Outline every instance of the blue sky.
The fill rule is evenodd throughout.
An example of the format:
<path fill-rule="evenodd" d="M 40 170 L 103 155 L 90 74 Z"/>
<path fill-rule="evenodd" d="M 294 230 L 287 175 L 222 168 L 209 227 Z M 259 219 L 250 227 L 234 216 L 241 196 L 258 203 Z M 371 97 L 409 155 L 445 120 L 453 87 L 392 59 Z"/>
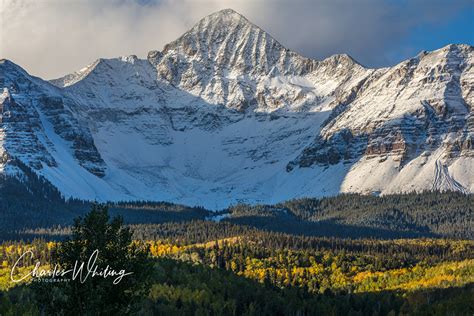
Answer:
<path fill-rule="evenodd" d="M 0 1 L 0 57 L 10 59 L 19 64 L 32 74 L 48 78 L 58 77 L 79 69 L 100 57 L 107 58 L 133 54 L 144 58 L 149 50 L 161 50 L 164 45 L 177 38 L 206 15 L 225 8 L 231 8 L 240 13 L 272 35 L 286 47 L 311 58 L 322 59 L 336 53 L 347 53 L 362 64 L 371 67 L 391 66 L 424 50 L 433 50 L 451 43 L 474 44 L 474 0 L 269 0 L 76 0 L 72 1 L 56 0 L 41 1 L 33 0 L 18 0 L 14 1 Z"/>
<path fill-rule="evenodd" d="M 449 16 L 445 20 L 441 19 L 434 21 L 422 22 L 411 30 L 400 43 L 400 48 L 389 51 L 388 56 L 389 63 L 393 64 L 398 62 L 423 50 L 434 50 L 452 43 L 459 44 L 463 43 L 473 45 L 474 43 L 474 1 L 472 1 L 470 6 L 468 5 L 464 8 L 458 10 Z"/>

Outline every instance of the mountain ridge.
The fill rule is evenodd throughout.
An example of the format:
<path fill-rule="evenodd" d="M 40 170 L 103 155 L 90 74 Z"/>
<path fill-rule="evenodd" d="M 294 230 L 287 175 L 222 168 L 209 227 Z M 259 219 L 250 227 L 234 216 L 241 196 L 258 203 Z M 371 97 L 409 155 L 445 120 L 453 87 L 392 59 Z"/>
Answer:
<path fill-rule="evenodd" d="M 428 190 L 474 191 L 473 178 L 474 95 L 473 46 L 452 44 L 431 52 L 423 52 L 392 67 L 367 69 L 345 54 L 334 55 L 320 61 L 309 59 L 287 49 L 267 33 L 233 10 L 224 10 L 205 17 L 186 33 L 160 51 L 151 51 L 145 60 L 133 55 L 97 60 L 77 72 L 48 82 L 19 71 L 14 63 L 2 61 L 0 82 L 5 96 L 0 99 L 2 121 L 1 138 L 3 174 L 18 175 L 7 162 L 12 159 L 19 159 L 58 188 L 65 196 L 94 200 L 163 200 L 218 209 L 237 202 L 274 203 L 297 197 L 317 197 L 345 192 L 374 193 L 378 194 Z"/>

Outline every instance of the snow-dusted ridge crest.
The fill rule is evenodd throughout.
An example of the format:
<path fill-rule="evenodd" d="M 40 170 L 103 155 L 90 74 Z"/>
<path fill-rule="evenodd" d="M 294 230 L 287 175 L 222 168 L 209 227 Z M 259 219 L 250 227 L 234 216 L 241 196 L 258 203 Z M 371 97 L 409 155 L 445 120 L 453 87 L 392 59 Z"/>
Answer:
<path fill-rule="evenodd" d="M 143 59 L 132 56 L 97 60 L 77 72 L 49 82 L 29 75 L 24 69 L 7 60 L 0 60 L 0 174 L 22 177 L 21 171 L 10 161 L 20 160 L 38 174 L 46 178 L 66 196 L 92 200 L 162 200 L 217 209 L 240 202 L 253 203 L 272 203 L 298 197 L 334 195 L 343 192 L 374 194 L 428 190 L 455 190 L 472 193 L 474 189 L 473 114 L 474 92 L 473 47 L 469 45 L 449 45 L 431 52 L 424 52 L 393 67 L 368 70 L 343 53 L 319 61 L 304 57 L 286 48 L 271 36 L 233 10 L 228 9 L 206 16 L 181 37 Z"/>

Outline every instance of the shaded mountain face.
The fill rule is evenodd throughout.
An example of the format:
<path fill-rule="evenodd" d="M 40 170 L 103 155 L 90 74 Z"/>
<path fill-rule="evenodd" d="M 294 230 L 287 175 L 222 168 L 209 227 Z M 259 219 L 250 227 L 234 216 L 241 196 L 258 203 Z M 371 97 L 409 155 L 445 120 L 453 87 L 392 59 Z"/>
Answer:
<path fill-rule="evenodd" d="M 321 61 L 309 59 L 287 49 L 268 34 L 232 10 L 223 10 L 206 17 L 175 41 L 141 59 L 134 56 L 98 60 L 77 72 L 49 82 L 31 76 L 18 66 L 6 60 L 0 62 L 0 83 L 4 91 L 0 98 L 1 120 L 1 173 L 21 177 L 23 173 L 8 162 L 17 159 L 48 180 L 66 196 L 103 200 L 128 200 L 132 199 L 165 200 L 217 209 L 236 202 L 271 203 L 296 197 L 330 195 L 342 192 L 383 193 L 432 189 L 474 192 L 473 112 L 474 92 L 473 47 L 468 45 L 450 45 L 432 52 L 424 52 L 391 68 L 367 69 L 346 55 L 335 55 Z"/>
<path fill-rule="evenodd" d="M 55 158 L 52 153 L 65 150 L 73 157 L 74 163 L 98 177 L 104 177 L 105 164 L 95 146 L 93 138 L 88 128 L 82 124 L 81 119 L 74 112 L 76 105 L 74 99 L 65 97 L 60 89 L 40 79 L 32 77 L 19 67 L 7 60 L 1 60 L 0 64 L 1 82 L 3 91 L 0 97 L 1 124 L 0 135 L 0 141 L 4 164 L 11 158 L 18 158 L 37 171 L 47 168 L 59 168 L 58 160 L 63 160 L 59 156 Z"/>

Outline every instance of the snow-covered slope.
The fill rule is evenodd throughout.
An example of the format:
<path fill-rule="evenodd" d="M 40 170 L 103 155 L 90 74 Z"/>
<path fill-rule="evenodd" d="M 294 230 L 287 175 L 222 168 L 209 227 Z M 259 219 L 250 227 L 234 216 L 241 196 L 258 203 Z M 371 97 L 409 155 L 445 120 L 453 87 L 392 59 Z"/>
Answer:
<path fill-rule="evenodd" d="M 369 76 L 362 85 L 355 90 L 353 100 L 342 104 L 341 113 L 327 123 L 311 145 L 307 147 L 297 159 L 289 164 L 289 170 L 294 166 L 331 165 L 341 162 L 353 165 L 341 188 L 344 191 L 372 192 L 370 191 L 391 192 L 430 189 L 454 189 L 470 192 L 474 190 L 474 163 L 472 146 L 473 128 L 473 47 L 466 45 L 451 45 L 429 53 L 425 52 L 392 68 L 378 70 Z M 441 172 L 446 181 L 437 180 Z"/>
<path fill-rule="evenodd" d="M 217 209 L 236 202 L 271 203 L 296 197 L 330 195 L 340 192 L 383 193 L 430 189 L 474 191 L 474 164 L 472 144 L 474 117 L 472 110 L 474 94 L 473 46 L 451 45 L 433 52 L 425 52 L 392 68 L 366 69 L 346 55 L 336 55 L 320 61 L 305 58 L 285 48 L 268 34 L 232 10 L 223 10 L 204 18 L 189 31 L 160 51 L 151 51 L 146 59 L 129 56 L 112 59 L 99 59 L 76 73 L 48 82 L 31 76 L 18 66 L 8 61 L 0 61 L 0 83 L 4 91 L 0 98 L 2 173 L 16 174 L 8 162 L 18 158 L 60 189 L 66 196 L 103 200 L 127 200 L 132 199 L 165 200 Z"/>

